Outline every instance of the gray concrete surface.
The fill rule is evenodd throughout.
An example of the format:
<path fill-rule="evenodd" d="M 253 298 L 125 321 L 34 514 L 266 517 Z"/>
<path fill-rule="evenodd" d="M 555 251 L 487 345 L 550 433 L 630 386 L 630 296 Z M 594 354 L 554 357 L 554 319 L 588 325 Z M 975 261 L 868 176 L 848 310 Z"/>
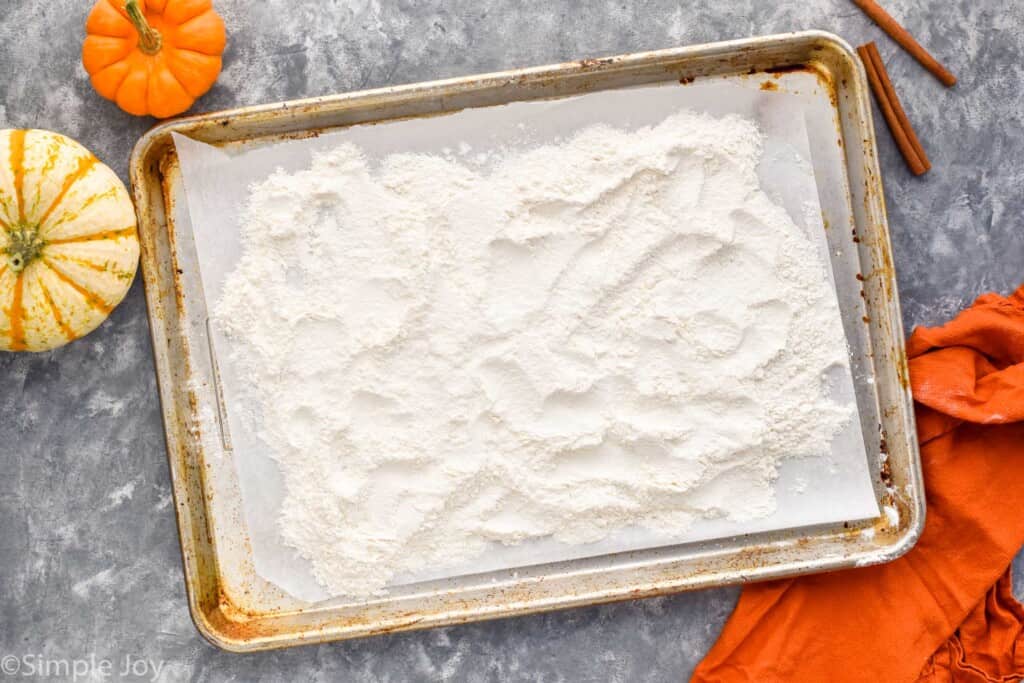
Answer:
<path fill-rule="evenodd" d="M 63 349 L 41 355 L 0 355 L 0 654 L 54 659 L 111 658 L 116 675 L 126 656 L 163 663 L 160 680 L 527 681 L 676 681 L 685 679 L 716 637 L 738 594 L 730 589 L 244 657 L 220 652 L 198 637 L 187 614 L 145 308 L 139 281 L 125 302 L 96 333 Z M 906 327 L 942 322 L 985 290 L 1007 291 L 1024 279 L 1024 3 L 989 0 L 888 0 L 885 4 L 962 79 L 954 90 L 944 89 L 845 0 L 705 0 L 700 2 L 605 0 L 216 0 L 231 33 L 222 79 L 195 109 L 207 110 L 564 60 L 806 28 L 829 29 L 853 43 L 876 40 L 935 166 L 923 180 L 910 176 L 883 126 L 879 140 Z M 0 127 L 46 127 L 80 139 L 124 177 L 132 143 L 153 121 L 130 118 L 92 92 L 78 58 L 88 0 L 0 0 Z"/>

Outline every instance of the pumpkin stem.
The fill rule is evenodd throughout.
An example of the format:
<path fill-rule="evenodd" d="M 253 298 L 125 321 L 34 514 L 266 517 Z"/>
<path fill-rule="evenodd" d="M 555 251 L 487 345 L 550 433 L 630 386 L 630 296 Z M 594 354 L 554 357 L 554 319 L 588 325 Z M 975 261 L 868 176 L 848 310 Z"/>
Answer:
<path fill-rule="evenodd" d="M 9 233 L 9 243 L 4 251 L 8 258 L 9 267 L 13 273 L 19 273 L 40 256 L 45 243 L 39 234 L 39 230 L 20 225 Z"/>
<path fill-rule="evenodd" d="M 139 0 L 127 0 L 125 6 L 125 10 L 128 16 L 135 28 L 139 36 L 138 43 L 139 49 L 146 54 L 153 55 L 159 52 L 162 46 L 162 35 L 150 25 L 146 18 L 144 13 L 139 4 Z"/>

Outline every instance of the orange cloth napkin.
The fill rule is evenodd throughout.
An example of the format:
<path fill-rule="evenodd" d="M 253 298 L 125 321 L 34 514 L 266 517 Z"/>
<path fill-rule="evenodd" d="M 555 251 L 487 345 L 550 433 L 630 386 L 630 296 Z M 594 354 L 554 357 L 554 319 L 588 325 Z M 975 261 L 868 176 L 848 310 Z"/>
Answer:
<path fill-rule="evenodd" d="M 978 683 L 1024 681 L 1024 608 L 1012 597 L 1009 564 L 1024 541 L 1024 290 L 1023 286 L 1008 298 L 986 294 L 944 327 L 915 330 L 907 345 L 927 499 L 926 523 L 920 542 L 906 556 L 884 565 L 747 586 L 715 646 L 698 667 L 692 680 L 699 683 L 754 682 Z"/>

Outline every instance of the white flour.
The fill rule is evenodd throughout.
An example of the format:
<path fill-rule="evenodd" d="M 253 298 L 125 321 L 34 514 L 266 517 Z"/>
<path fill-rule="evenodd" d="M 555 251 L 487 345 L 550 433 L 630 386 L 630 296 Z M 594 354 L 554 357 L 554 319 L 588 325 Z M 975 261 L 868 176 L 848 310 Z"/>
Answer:
<path fill-rule="evenodd" d="M 835 298 L 814 244 L 757 186 L 762 137 L 752 121 L 680 112 L 654 127 L 631 132 L 600 126 L 588 127 L 569 140 L 523 152 L 489 154 L 489 169 L 465 156 L 391 155 L 375 166 L 349 143 L 317 158 L 308 171 L 275 175 L 253 188 L 242 237 L 244 253 L 217 306 L 218 323 L 236 340 L 236 362 L 249 381 L 245 421 L 274 452 L 287 486 L 279 529 L 332 594 L 378 594 L 396 574 L 455 565 L 487 552 L 489 544 L 548 537 L 572 544 L 598 541 L 627 526 L 643 526 L 677 538 L 697 517 L 760 518 L 775 510 L 773 481 L 782 458 L 823 455 L 853 411 L 829 400 L 827 372 L 846 364 L 846 348 Z"/>

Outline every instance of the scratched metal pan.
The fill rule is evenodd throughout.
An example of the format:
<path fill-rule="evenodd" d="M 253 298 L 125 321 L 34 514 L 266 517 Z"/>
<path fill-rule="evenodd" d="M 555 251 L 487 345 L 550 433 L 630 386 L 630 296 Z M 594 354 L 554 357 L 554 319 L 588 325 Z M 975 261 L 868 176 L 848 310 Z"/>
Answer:
<path fill-rule="evenodd" d="M 190 609 L 197 627 L 211 642 L 231 651 L 251 651 L 480 620 L 884 562 L 898 557 L 914 544 L 924 525 L 924 499 L 897 294 L 865 74 L 848 44 L 825 32 L 803 32 L 574 62 L 239 109 L 165 122 L 147 133 L 133 150 L 130 169 L 142 245 L 142 265 Z M 353 125 L 654 83 L 685 84 L 700 77 L 777 78 L 794 69 L 815 73 L 835 112 L 834 141 L 844 152 L 845 176 L 819 187 L 831 253 L 847 255 L 832 262 L 854 371 L 859 411 L 879 503 L 887 513 L 875 520 L 748 535 L 436 581 L 398 588 L 386 597 L 358 602 L 336 600 L 312 605 L 295 600 L 255 574 L 234 466 L 236 456 L 219 428 L 220 411 L 201 280 L 171 132 L 178 132 L 208 143 L 227 146 L 305 136 Z"/>

